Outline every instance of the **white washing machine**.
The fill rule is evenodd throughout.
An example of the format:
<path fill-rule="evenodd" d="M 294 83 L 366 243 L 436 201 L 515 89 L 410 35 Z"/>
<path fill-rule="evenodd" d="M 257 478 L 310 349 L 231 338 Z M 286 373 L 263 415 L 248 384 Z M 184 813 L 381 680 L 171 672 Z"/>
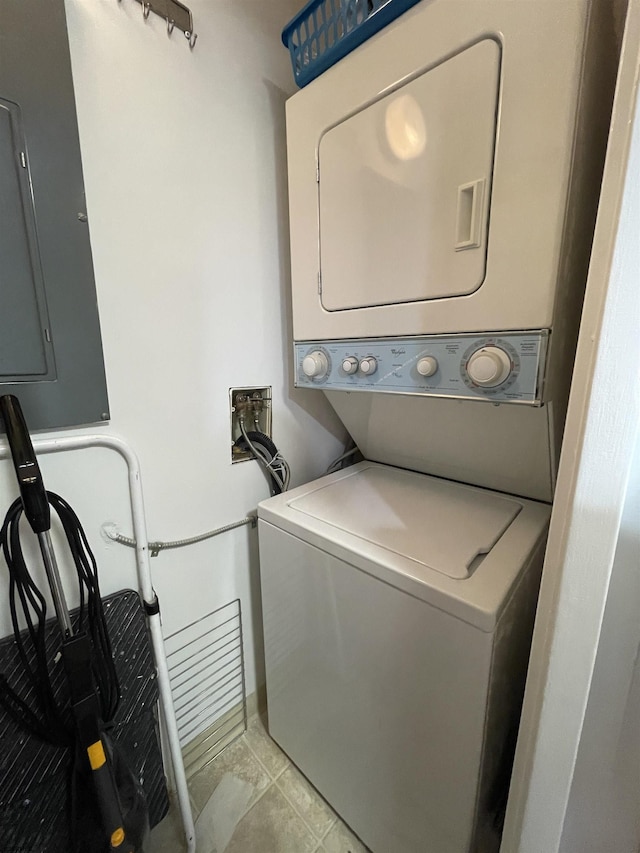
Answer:
<path fill-rule="evenodd" d="M 259 533 L 270 733 L 318 790 L 374 853 L 456 853 L 498 850 L 499 835 L 492 823 L 506 798 L 550 507 L 542 504 L 370 462 L 364 462 L 267 501 L 259 506 Z"/>
<path fill-rule="evenodd" d="M 326 394 L 368 462 L 266 502 L 259 508 L 269 727 L 274 738 L 375 853 L 478 853 L 497 849 L 490 818 L 507 781 L 524 679 L 539 577 L 599 192 L 617 59 L 611 3 L 576 0 L 423 0 L 290 99 L 287 109 L 295 386 Z"/>

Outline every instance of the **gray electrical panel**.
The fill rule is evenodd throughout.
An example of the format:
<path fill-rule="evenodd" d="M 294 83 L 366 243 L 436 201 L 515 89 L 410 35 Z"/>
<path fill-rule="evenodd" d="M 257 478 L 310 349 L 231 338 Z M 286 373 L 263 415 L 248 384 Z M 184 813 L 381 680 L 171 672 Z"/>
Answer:
<path fill-rule="evenodd" d="M 86 208 L 65 13 L 63 0 L 0 0 L 0 394 L 11 393 L 19 397 L 30 429 L 48 429 L 86 424 L 109 419 L 109 411 Z"/>

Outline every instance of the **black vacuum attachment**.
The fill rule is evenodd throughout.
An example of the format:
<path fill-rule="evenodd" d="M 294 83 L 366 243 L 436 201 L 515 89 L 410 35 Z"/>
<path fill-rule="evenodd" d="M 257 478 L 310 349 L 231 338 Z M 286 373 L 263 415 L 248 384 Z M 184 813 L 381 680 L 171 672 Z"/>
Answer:
<path fill-rule="evenodd" d="M 141 784 L 132 772 L 122 750 L 107 733 L 120 703 L 120 689 L 100 593 L 96 563 L 76 514 L 62 498 L 46 491 L 18 399 L 10 395 L 0 396 L 0 408 L 9 443 L 21 496 L 9 509 L 0 533 L 0 541 L 10 574 L 10 604 L 15 643 L 29 689 L 22 695 L 0 676 L 0 706 L 28 734 L 58 747 L 65 747 L 72 752 L 72 776 L 69 788 L 71 849 L 101 853 L 141 853 L 149 828 L 148 810 Z M 23 513 L 37 537 L 61 635 L 60 654 L 68 687 L 68 703 L 61 704 L 57 698 L 47 656 L 45 635 L 46 601 L 30 574 L 22 553 L 19 525 Z M 80 606 L 76 620 L 71 620 L 51 539 L 51 506 L 60 518 L 78 574 Z M 19 622 L 20 614 L 27 627 L 26 635 Z"/>

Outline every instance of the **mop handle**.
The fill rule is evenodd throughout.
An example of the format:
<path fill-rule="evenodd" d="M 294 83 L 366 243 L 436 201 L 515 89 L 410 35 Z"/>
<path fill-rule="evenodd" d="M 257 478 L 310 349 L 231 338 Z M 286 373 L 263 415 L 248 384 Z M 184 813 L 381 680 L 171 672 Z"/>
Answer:
<path fill-rule="evenodd" d="M 18 398 L 12 395 L 2 395 L 0 399 L 0 410 L 5 427 L 20 491 L 25 515 L 34 533 L 40 534 L 50 530 L 50 508 L 43 480 Z"/>

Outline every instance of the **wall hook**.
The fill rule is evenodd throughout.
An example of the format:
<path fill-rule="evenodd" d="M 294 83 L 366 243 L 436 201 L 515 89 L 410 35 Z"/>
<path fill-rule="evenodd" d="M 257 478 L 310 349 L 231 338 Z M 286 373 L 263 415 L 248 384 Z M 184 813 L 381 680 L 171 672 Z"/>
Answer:
<path fill-rule="evenodd" d="M 178 29 L 184 33 L 191 49 L 195 46 L 197 36 L 194 30 L 193 16 L 189 8 L 178 0 L 136 0 L 141 5 L 143 20 L 147 20 L 151 12 L 157 15 L 165 21 L 168 36 L 172 35 L 174 29 Z"/>

